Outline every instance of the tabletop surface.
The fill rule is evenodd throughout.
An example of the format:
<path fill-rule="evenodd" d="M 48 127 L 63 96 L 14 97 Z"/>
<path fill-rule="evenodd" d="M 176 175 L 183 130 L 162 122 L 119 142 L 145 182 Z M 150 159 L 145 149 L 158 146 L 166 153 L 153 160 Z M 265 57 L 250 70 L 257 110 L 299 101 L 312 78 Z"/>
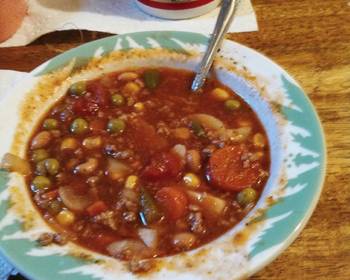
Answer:
<path fill-rule="evenodd" d="M 350 0 L 252 0 L 258 18 L 259 32 L 230 34 L 229 38 L 262 52 L 284 67 L 302 86 L 312 101 L 318 112 L 326 135 L 328 158 L 326 180 L 320 201 L 308 224 L 293 244 L 271 264 L 250 279 L 350 279 L 350 193 L 349 189 L 350 175 Z M 27 47 L 0 48 L 0 69 L 9 69 L 23 71 L 29 71 L 48 59 L 62 52 L 88 41 L 107 36 L 110 34 L 84 31 L 63 31 L 43 36 Z"/>

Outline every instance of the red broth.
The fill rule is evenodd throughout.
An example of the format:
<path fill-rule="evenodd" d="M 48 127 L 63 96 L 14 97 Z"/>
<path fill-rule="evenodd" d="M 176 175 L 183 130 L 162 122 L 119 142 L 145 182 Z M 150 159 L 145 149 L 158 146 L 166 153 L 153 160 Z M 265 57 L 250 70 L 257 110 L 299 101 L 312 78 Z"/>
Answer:
<path fill-rule="evenodd" d="M 199 247 L 222 235 L 240 221 L 255 205 L 263 189 L 269 174 L 270 160 L 266 133 L 254 112 L 241 98 L 214 78 L 209 78 L 201 92 L 191 93 L 190 86 L 195 73 L 189 71 L 166 68 L 142 69 L 108 74 L 94 80 L 82 81 L 72 85 L 65 96 L 53 106 L 38 125 L 28 146 L 27 156 L 31 164 L 32 174 L 28 178 L 28 184 L 34 201 L 44 218 L 70 240 L 95 251 L 125 260 L 131 260 L 167 256 Z"/>

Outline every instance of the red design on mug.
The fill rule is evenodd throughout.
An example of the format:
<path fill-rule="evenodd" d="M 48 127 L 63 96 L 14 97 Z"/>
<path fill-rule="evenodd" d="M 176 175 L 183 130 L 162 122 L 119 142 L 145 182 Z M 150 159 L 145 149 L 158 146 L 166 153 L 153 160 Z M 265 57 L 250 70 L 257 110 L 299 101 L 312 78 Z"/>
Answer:
<path fill-rule="evenodd" d="M 163 2 L 152 0 L 137 0 L 141 3 L 145 5 L 149 6 L 153 8 L 168 10 L 178 10 L 191 9 L 206 5 L 214 1 L 215 0 L 195 0 L 183 2 L 174 2 L 170 3 L 168 0 L 167 2 L 161 1 Z"/>

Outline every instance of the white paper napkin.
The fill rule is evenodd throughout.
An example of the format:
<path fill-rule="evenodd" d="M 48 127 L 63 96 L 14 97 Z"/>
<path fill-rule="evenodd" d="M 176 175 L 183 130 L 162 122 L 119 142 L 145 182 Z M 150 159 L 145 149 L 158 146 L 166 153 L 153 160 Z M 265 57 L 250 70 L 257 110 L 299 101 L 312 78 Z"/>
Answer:
<path fill-rule="evenodd" d="M 4 102 L 3 101 L 10 93 L 11 95 L 11 89 L 14 87 L 23 79 L 29 78 L 30 76 L 28 73 L 8 70 L 0 70 L 0 102 Z M 16 270 L 6 259 L 2 257 L 1 252 L 0 254 L 0 280 L 7 280 L 10 275 L 14 275 L 18 273 Z"/>
<path fill-rule="evenodd" d="M 82 29 L 113 33 L 118 34 L 141 31 L 160 30 L 170 30 L 189 31 L 205 33 L 210 33 L 214 26 L 218 12 L 218 8 L 210 13 L 200 17 L 184 20 L 166 20 L 153 17 L 146 14 L 140 11 L 133 0 L 61 0 L 28 0 L 28 14 L 25 18 L 21 27 L 13 37 L 6 41 L 0 44 L 0 47 L 19 46 L 26 45 L 42 35 L 57 30 Z M 254 11 L 250 0 L 241 0 L 237 9 L 236 16 L 228 32 L 236 32 L 257 31 L 257 23 Z"/>

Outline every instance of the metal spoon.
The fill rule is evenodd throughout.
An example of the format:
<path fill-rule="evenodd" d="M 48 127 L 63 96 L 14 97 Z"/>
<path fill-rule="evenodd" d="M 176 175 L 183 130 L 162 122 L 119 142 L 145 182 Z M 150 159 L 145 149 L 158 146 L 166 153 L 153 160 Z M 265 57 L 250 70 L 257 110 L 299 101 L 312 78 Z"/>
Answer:
<path fill-rule="evenodd" d="M 198 91 L 204 84 L 213 62 L 215 56 L 223 40 L 228 28 L 232 21 L 236 10 L 238 0 L 223 0 L 220 12 L 212 35 L 207 49 L 201 62 L 199 70 L 196 75 L 192 84 L 191 88 L 193 92 Z"/>

